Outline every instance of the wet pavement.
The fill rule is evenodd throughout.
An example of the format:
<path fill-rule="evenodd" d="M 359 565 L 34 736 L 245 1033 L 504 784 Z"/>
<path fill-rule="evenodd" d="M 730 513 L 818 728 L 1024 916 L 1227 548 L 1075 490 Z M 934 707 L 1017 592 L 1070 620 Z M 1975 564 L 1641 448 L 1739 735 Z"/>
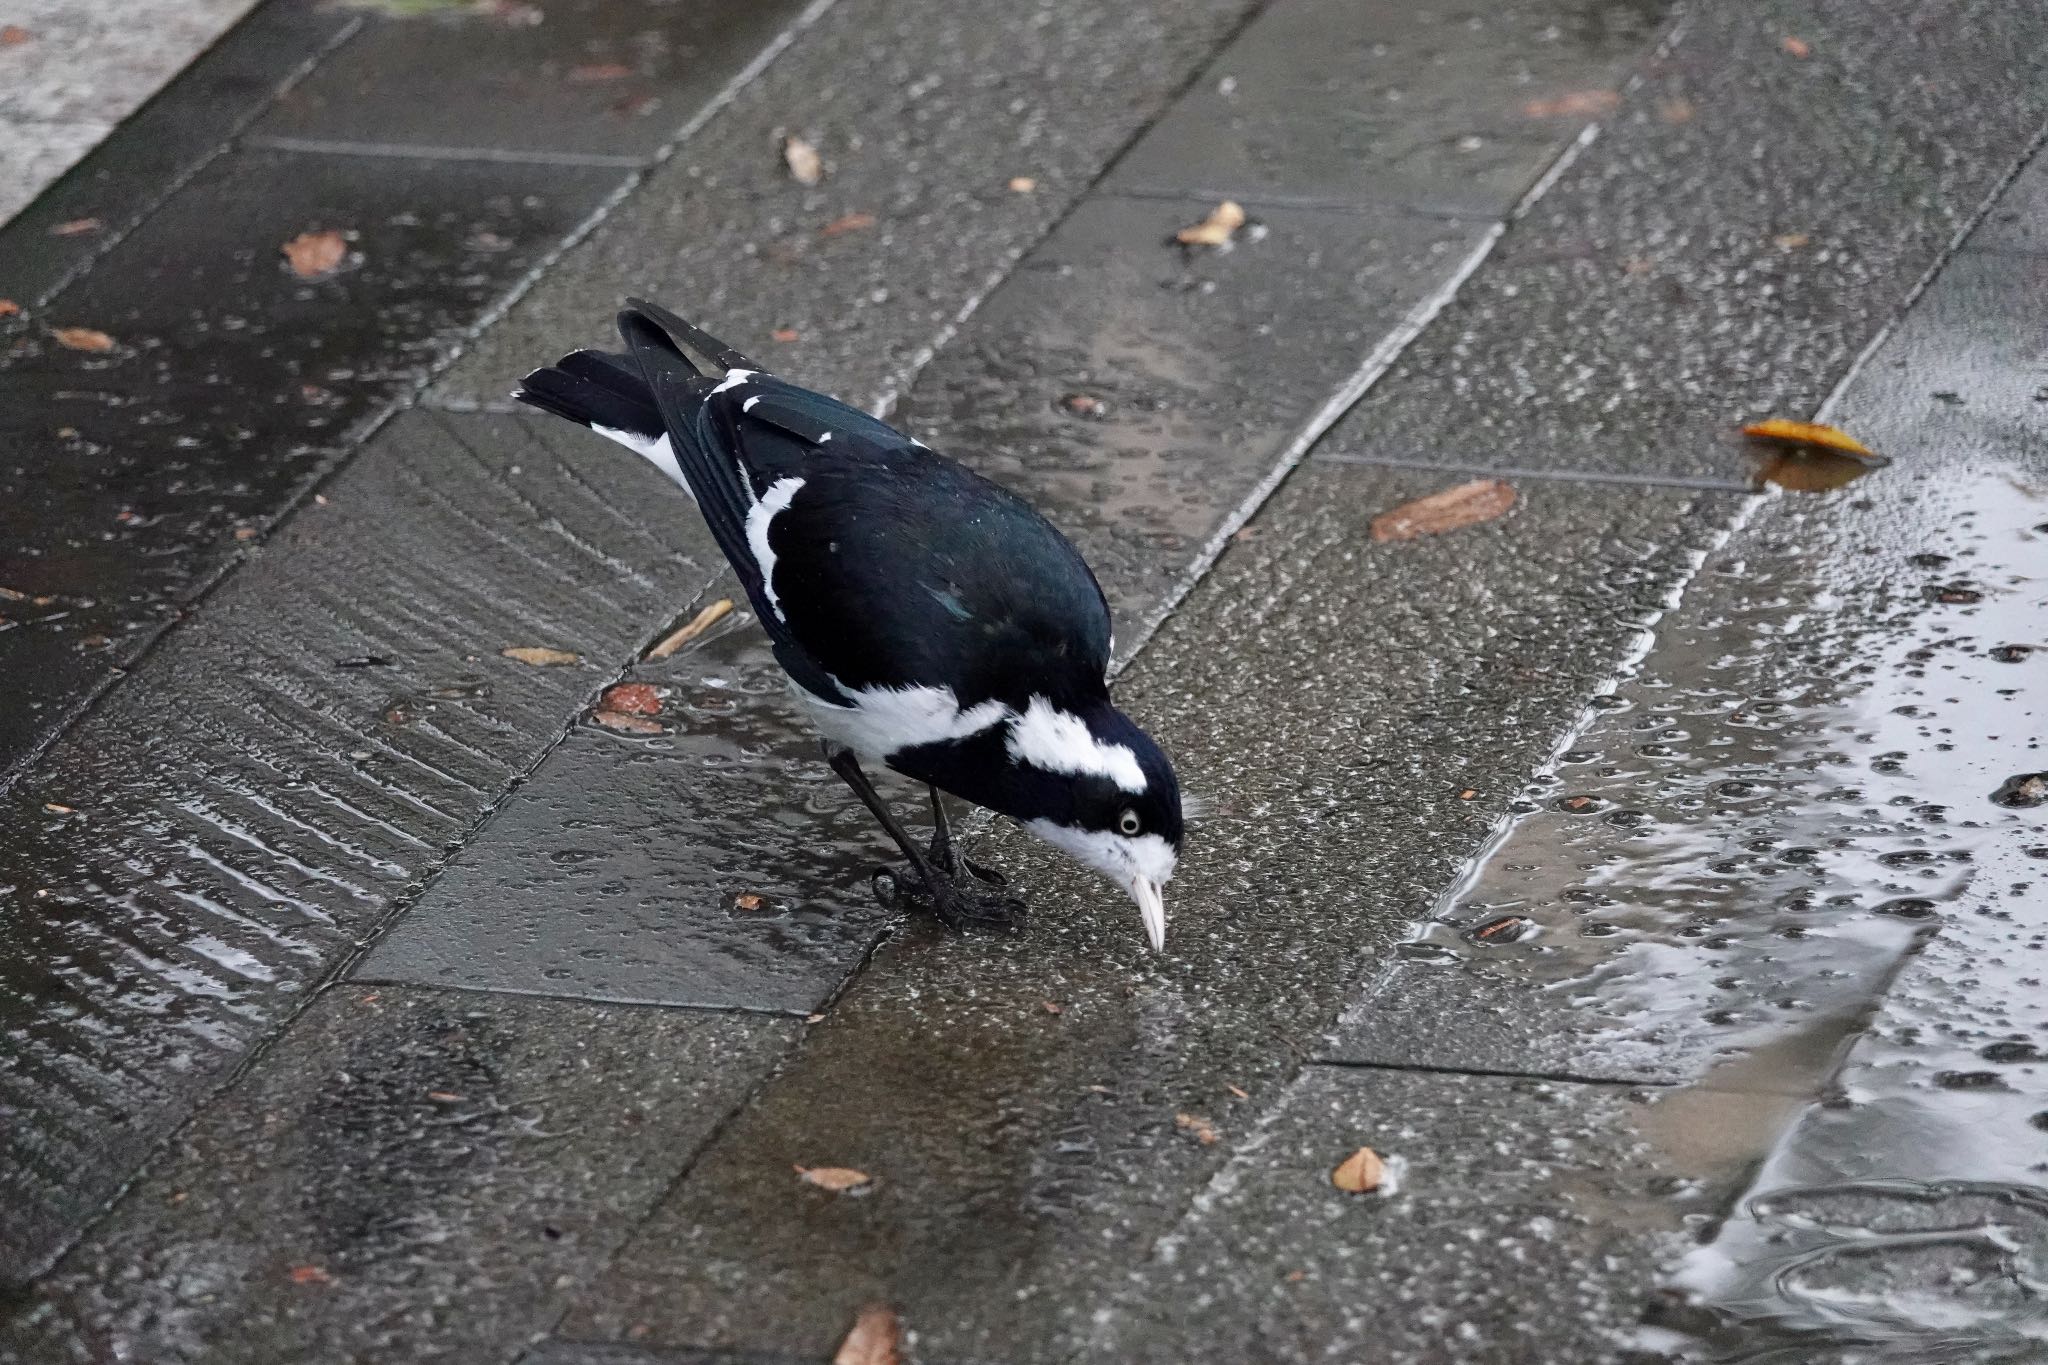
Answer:
<path fill-rule="evenodd" d="M 61 237 L 9 261 L 35 304 L 0 375 L 29 399 L 20 562 L 88 565 L 96 591 L 17 640 L 37 689 L 5 794 L 0 1360 L 422 1359 L 607 1365 L 824 1359 L 863 1302 L 893 1302 L 914 1361 L 1077 1360 L 2023 1360 L 2041 1346 L 2043 1061 L 2034 895 L 2042 863 L 2043 501 L 2040 164 L 2006 188 L 2043 125 L 2040 14 L 1987 0 L 1899 26 L 1846 5 L 1559 3 L 1504 16 L 1329 0 L 976 14 L 914 0 L 759 7 L 709 28 L 609 4 L 320 6 L 272 0 L 190 75 L 245 133 L 181 163 L 98 248 Z M 954 938 L 874 906 L 864 872 L 887 849 L 812 760 L 744 611 L 662 660 L 648 646 L 733 586 L 659 477 L 557 422 L 498 411 L 507 377 L 601 328 L 626 288 L 677 298 L 781 370 L 871 404 L 1038 500 L 1082 542 L 1118 609 L 1122 702 L 1153 725 L 1210 811 L 1173 890 L 1170 952 L 1147 955 L 1130 909 L 1011 830 L 979 837 L 1032 895 L 1027 936 Z M 1883 337 L 1828 412 L 1892 461 L 1829 494 L 1754 497 L 1741 419 L 1808 415 Z M 1464 470 L 1508 474 L 1518 497 L 1497 521 L 1411 542 L 1376 541 L 1372 520 Z M 344 273 L 296 282 L 275 247 L 342 209 L 365 215 Z M 1252 218 L 1225 253 L 1170 243 L 1225 194 Z M 1346 1196 L 1328 1173 L 1361 1144 L 1387 1154 L 1399 1186 Z M 117 136 L 22 221 L 127 174 Z M 594 709 L 616 681 L 652 687 L 660 708 L 625 730 Z M 122 338 L 106 356 L 49 345 L 61 309 Z M 825 151 L 823 182 L 793 185 L 776 152 L 791 131 Z M 97 425 L 64 463 L 40 426 L 64 403 Z M 796 1177 L 818 1164 L 868 1171 L 865 1193 L 835 1196 Z"/>

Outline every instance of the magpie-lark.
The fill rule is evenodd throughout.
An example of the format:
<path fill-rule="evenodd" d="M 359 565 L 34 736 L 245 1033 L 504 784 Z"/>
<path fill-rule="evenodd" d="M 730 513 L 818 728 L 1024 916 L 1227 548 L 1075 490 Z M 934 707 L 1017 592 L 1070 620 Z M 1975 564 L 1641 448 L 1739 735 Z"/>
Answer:
<path fill-rule="evenodd" d="M 1163 949 L 1166 919 L 1161 890 L 1174 871 L 1184 832 L 1176 774 L 1154 741 L 1111 703 L 1105 676 L 1112 649 L 1110 612 L 1097 581 L 1073 545 L 1027 502 L 855 408 L 781 379 L 665 309 L 632 299 L 617 320 L 628 354 L 581 350 L 525 377 L 517 399 L 586 426 L 643 456 L 693 497 L 749 598 L 796 695 L 823 736 L 829 763 L 889 831 L 923 884 L 907 897 L 951 926 L 1019 924 L 1023 905 L 991 888 L 1003 880 L 954 850 L 937 793 L 941 790 L 1003 814 L 1123 887 L 1138 905 L 1152 948 Z M 861 762 L 882 764 L 929 787 L 935 830 L 928 849 L 910 839 L 867 778 Z"/>

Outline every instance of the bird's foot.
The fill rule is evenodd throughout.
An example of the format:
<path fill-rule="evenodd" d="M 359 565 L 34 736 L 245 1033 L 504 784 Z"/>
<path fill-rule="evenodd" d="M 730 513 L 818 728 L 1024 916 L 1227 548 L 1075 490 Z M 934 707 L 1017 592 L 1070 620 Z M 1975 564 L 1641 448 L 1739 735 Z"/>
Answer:
<path fill-rule="evenodd" d="M 966 883 L 971 878 L 998 888 L 1008 885 L 1006 874 L 970 860 L 944 832 L 934 835 L 927 854 L 936 868 L 957 883 Z"/>
<path fill-rule="evenodd" d="M 934 881 L 926 881 L 908 869 L 885 867 L 876 870 L 872 879 L 876 898 L 883 906 L 930 914 L 957 933 L 977 928 L 1011 933 L 1023 928 L 1028 911 L 1023 900 L 984 889 L 978 882 L 994 886 L 1004 885 L 1001 875 L 959 859 L 963 872 L 941 873 Z"/>

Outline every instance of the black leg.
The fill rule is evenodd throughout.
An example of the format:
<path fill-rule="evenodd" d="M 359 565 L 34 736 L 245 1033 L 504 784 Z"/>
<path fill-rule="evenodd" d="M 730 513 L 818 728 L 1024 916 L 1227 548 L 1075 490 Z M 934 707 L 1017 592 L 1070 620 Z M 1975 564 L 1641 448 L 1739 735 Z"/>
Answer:
<path fill-rule="evenodd" d="M 966 874 L 994 886 L 1006 885 L 1008 879 L 1001 873 L 972 861 L 954 848 L 949 824 L 940 795 L 935 787 L 928 786 L 934 831 L 927 855 L 933 864 L 956 881 Z"/>
<path fill-rule="evenodd" d="M 989 896 L 956 884 L 950 869 L 941 867 L 908 836 L 874 788 L 851 751 L 827 749 L 827 764 L 845 781 L 898 845 L 923 886 L 921 893 L 909 897 L 914 907 L 927 908 L 951 928 L 961 929 L 974 925 L 1003 928 L 1017 928 L 1023 919 L 1024 905 L 1013 899 Z M 900 892 L 882 898 L 893 903 Z"/>

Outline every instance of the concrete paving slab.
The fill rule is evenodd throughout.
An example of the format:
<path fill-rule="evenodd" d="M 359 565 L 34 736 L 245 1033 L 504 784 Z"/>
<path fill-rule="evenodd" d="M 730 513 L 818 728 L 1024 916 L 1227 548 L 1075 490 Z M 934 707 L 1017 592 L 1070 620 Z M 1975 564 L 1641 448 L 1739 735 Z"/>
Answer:
<path fill-rule="evenodd" d="M 247 11 L 256 0 L 137 0 L 112 8 L 64 0 L 10 0 L 6 22 L 20 33 L 22 40 L 0 44 L 0 119 L 58 124 L 95 121 L 114 123 L 146 99 Z"/>
<path fill-rule="evenodd" d="M 862 406 L 894 393 L 935 344 L 1072 205 L 1122 145 L 1162 109 L 1252 6 L 1251 0 L 1151 0 L 1050 12 L 1027 6 L 968 7 L 921 0 L 841 0 L 784 51 L 476 344 L 435 390 L 435 401 L 459 405 L 502 403 L 503 379 L 578 344 L 612 344 L 611 315 L 628 292 L 663 300 L 769 366 Z M 790 134 L 811 140 L 827 163 L 822 183 L 808 189 L 791 180 L 780 151 Z M 1030 193 L 1008 188 L 1016 176 L 1035 182 Z M 772 339 L 783 328 L 799 335 L 792 343 Z"/>
<path fill-rule="evenodd" d="M 0 1328 L 0 1360 L 35 1365 L 126 1359 L 156 1362 L 397 1361 L 505 1362 L 550 1321 L 630 1231 L 635 1211 L 653 1201 L 766 1072 L 800 1025 L 738 1015 L 621 1009 L 448 993 L 346 988 L 322 994 L 279 1045 L 186 1131 L 92 1237 L 36 1286 L 29 1306 Z"/>
<path fill-rule="evenodd" d="M 1531 487 L 1507 520 L 1432 540 L 1374 546 L 1366 527 L 1372 515 L 1442 484 L 1429 474 L 1309 465 L 1285 486 L 1125 675 L 1121 700 L 1159 732 L 1191 789 L 1218 797 L 1221 812 L 1198 827 L 1173 892 L 1169 952 L 1148 956 L 1131 907 L 1012 836 L 992 853 L 1030 893 L 1036 918 L 1023 939 L 946 938 L 917 925 L 887 941 L 794 1060 L 713 1145 L 561 1330 L 564 1337 L 674 1348 L 826 1352 L 859 1302 L 890 1298 L 938 1357 L 1047 1359 L 1084 1344 L 1109 1281 L 1142 1258 L 1255 1125 L 1300 1063 L 1292 1040 L 1313 1036 L 1427 906 L 1630 640 L 1733 505 L 1712 495 L 1645 489 Z M 791 1162 L 849 1164 L 877 1175 L 877 1192 L 860 1200 L 790 1200 L 779 1179 Z M 1222 1140 L 1206 1146 L 1176 1113 L 1208 1119 Z"/>
<path fill-rule="evenodd" d="M 2048 161 L 2037 153 L 2000 197 L 1999 202 L 1971 237 L 1970 246 L 1975 250 L 2037 252 L 2048 251 Z"/>
<path fill-rule="evenodd" d="M 0 227 L 0 294 L 31 310 L 77 272 L 111 248 L 205 162 L 337 40 L 361 22 L 357 13 L 312 0 L 265 0 L 191 61 L 175 80 L 123 119 L 105 115 L 109 130 L 118 121 L 121 133 L 102 142 L 14 219 Z M 0 156 L 32 149 L 34 142 L 11 141 Z M 90 70 L 89 56 L 77 70 Z"/>
<path fill-rule="evenodd" d="M 1267 7 L 1189 93 L 1120 160 L 1105 183 L 1110 192 L 1173 192 L 1261 203 L 1405 204 L 1433 211 L 1497 219 L 1507 212 L 1587 122 L 1611 110 L 1627 68 L 1646 53 L 1671 8 L 1661 0 L 1553 0 L 1481 11 L 1452 0 L 1401 3 L 1397 0 L 1282 0 Z"/>
<path fill-rule="evenodd" d="M 17 627 L 0 633 L 0 669 L 21 680 L 14 704 L 0 714 L 0 767 L 15 768 L 94 695 L 90 684 L 125 666 L 331 468 L 364 422 L 420 384 L 467 324 L 616 187 L 618 170 L 556 168 L 545 190 L 533 187 L 531 168 L 246 152 L 218 158 L 48 307 L 12 324 L 15 344 L 0 371 L 0 429 L 13 439 L 0 475 L 0 585 L 27 596 L 7 612 Z M 349 258 L 331 277 L 307 281 L 288 268 L 280 248 L 301 232 L 347 233 Z M 65 348 L 52 328 L 93 328 L 113 341 L 105 353 Z"/>
<path fill-rule="evenodd" d="M 1675 44 L 1528 216 L 1513 225 L 1484 270 L 1339 428 L 1325 449 L 1370 457 L 1650 475 L 1723 476 L 1748 472 L 1734 428 L 1767 415 L 1806 417 L 2029 149 L 2048 116 L 2048 9 L 1981 1 L 1907 22 L 1864 6 L 1776 0 L 1768 4 L 1696 4 Z M 1788 36 L 1806 45 L 1804 58 L 1784 46 Z"/>
<path fill-rule="evenodd" d="M 1593 1365 L 1621 1360 L 1644 1309 L 1656 1301 L 1658 1268 L 1684 1253 L 1694 1227 L 1713 1216 L 1767 1133 L 1746 1129 L 1742 1108 L 1647 1090 L 1494 1077 L 1313 1066 L 1292 1087 L 1144 1264 L 1131 1267 L 1076 1360 L 1107 1362 L 1243 1361 L 1251 1365 L 1362 1360 L 1381 1365 L 1512 1365 L 1540 1361 Z M 1399 1173 L 1390 1194 L 1345 1194 L 1330 1184 L 1333 1169 L 1360 1145 L 1369 1145 Z"/>
<path fill-rule="evenodd" d="M 366 144 L 391 151 L 434 149 L 648 158 L 805 8 L 802 0 L 726 0 L 709 4 L 621 4 L 614 0 L 554 0 L 543 9 L 516 5 L 411 7 L 357 3 L 369 22 L 310 76 L 280 97 L 251 131 L 252 136 Z"/>
<path fill-rule="evenodd" d="M 33 201 L 41 191 L 94 147 L 111 131 L 112 124 L 100 121 L 76 121 L 56 123 L 0 118 L 0 223 L 5 223 Z"/>
<path fill-rule="evenodd" d="M 921 376 L 897 414 L 906 429 L 1029 497 L 1075 537 L 1107 590 L 1126 641 L 1378 343 L 1460 268 L 1481 240 L 1480 230 L 1394 213 L 1274 212 L 1263 237 L 1227 254 L 1187 253 L 1169 241 L 1175 226 L 1202 215 L 1199 201 L 1090 200 L 1034 251 Z M 359 968 L 367 979 L 807 1013 L 822 1006 L 867 953 L 888 919 L 873 906 L 866 874 L 895 851 L 823 766 L 756 631 L 642 673 L 680 693 L 674 735 L 646 739 L 588 727 L 573 735 Z M 696 512 L 673 492 L 650 504 L 695 527 Z M 741 894 L 764 898 L 759 910 L 734 912 Z M 565 427 L 561 439 L 596 440 Z"/>
<path fill-rule="evenodd" d="M 1327 1055 L 1377 1063 L 1679 1081 L 1732 1065 L 1749 1085 L 1814 1090 L 1900 965 L 1942 927 L 1984 912 L 2001 892 L 1990 867 L 2039 836 L 2035 813 L 1990 802 L 2048 733 L 2038 672 L 2041 601 L 2031 585 L 2048 535 L 2048 462 L 2035 395 L 2048 344 L 2032 306 L 2048 282 L 2048 257 L 1968 250 L 1954 260 L 1844 393 L 1835 415 L 1895 461 L 1835 495 L 1785 494 L 1718 553 L 1660 629 L 1657 647 L 1593 712 L 1476 879 L 1459 890 L 1373 999 L 1353 1015 Z"/>
<path fill-rule="evenodd" d="M 310 507 L 282 530 L 81 727 L 32 764 L 0 800 L 0 1037 L 0 1277 L 23 1279 L 61 1250 L 162 1136 L 214 1091 L 248 1051 L 294 1012 L 300 995 L 373 934 L 557 740 L 563 724 L 638 646 L 666 602 L 691 600 L 713 577 L 682 542 L 613 501 L 593 468 L 617 469 L 610 453 L 550 444 L 512 419 L 402 416 Z M 499 649 L 529 644 L 575 651 L 585 662 L 549 669 L 499 657 Z"/>

